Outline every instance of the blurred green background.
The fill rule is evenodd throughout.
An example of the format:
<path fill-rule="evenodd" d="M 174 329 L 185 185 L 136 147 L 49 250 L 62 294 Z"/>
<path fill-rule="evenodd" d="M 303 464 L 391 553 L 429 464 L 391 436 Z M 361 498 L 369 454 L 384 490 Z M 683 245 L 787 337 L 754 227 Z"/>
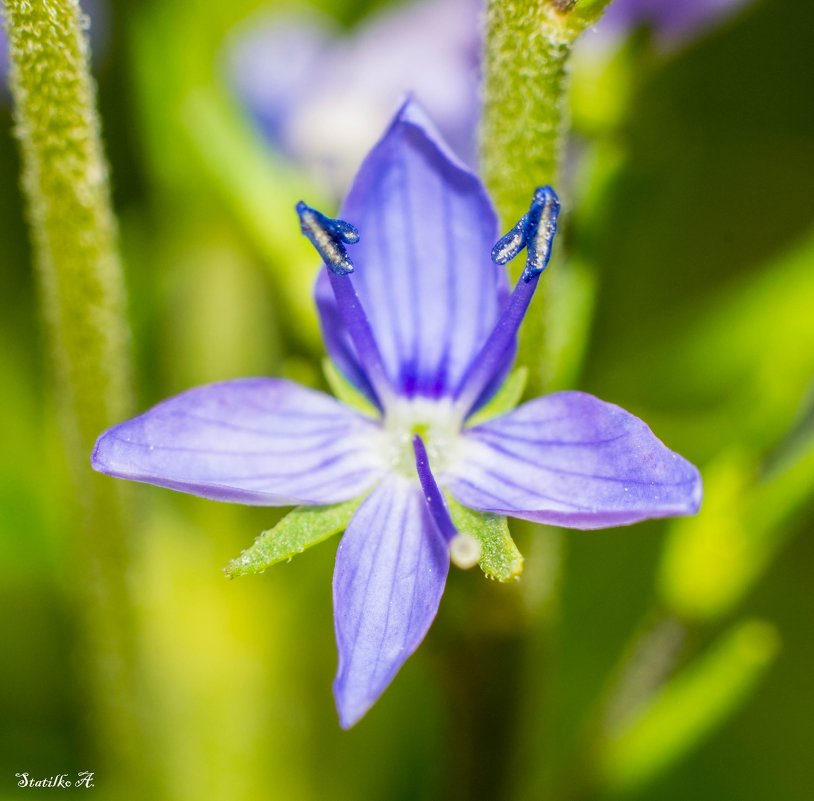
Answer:
<path fill-rule="evenodd" d="M 236 508 L 140 486 L 135 489 L 130 585 L 135 599 L 139 723 L 145 733 L 138 755 L 146 797 L 160 799 L 610 799 L 809 801 L 813 794 L 814 580 L 814 219 L 814 65 L 810 42 L 814 8 L 802 0 L 755 3 L 696 41 L 664 54 L 638 33 L 607 62 L 576 61 L 572 97 L 574 154 L 562 257 L 553 265 L 583 290 L 564 294 L 550 323 L 563 332 L 559 371 L 551 381 L 589 390 L 642 416 L 665 442 L 701 466 L 707 495 L 699 518 L 598 532 L 567 532 L 515 527 L 528 569 L 516 586 L 495 585 L 474 572 L 453 571 L 437 624 L 372 712 L 350 733 L 338 729 L 330 689 L 335 666 L 330 586 L 335 540 L 261 576 L 226 582 L 220 568 L 280 516 L 277 510 Z M 228 90 L 222 54 L 225 36 L 261 4 L 249 1 L 141 0 L 108 8 L 106 41 L 95 68 L 126 269 L 139 409 L 192 385 L 242 375 L 284 375 L 321 387 L 320 348 L 310 297 L 312 261 L 299 238 L 292 203 L 320 192 L 307 177 L 266 147 Z M 126 791 L 104 772 L 89 706 L 75 603 L 83 565 L 71 539 L 75 512 L 61 448 L 18 185 L 19 161 L 7 98 L 0 110 L 0 386 L 2 390 L 0 489 L 0 798 L 17 798 L 15 772 L 47 776 L 94 769 L 97 795 L 116 800 Z M 350 28 L 381 3 L 323 1 L 322 8 Z"/>

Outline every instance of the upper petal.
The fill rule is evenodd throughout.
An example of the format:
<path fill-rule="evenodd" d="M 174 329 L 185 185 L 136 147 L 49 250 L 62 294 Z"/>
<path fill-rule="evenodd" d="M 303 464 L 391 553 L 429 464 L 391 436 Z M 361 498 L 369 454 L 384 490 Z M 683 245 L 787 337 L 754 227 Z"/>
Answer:
<path fill-rule="evenodd" d="M 362 238 L 349 251 L 356 268 L 351 278 L 368 316 L 392 382 L 400 394 L 438 397 L 454 389 L 495 323 L 507 293 L 505 272 L 490 261 L 490 250 L 497 236 L 496 216 L 481 181 L 454 156 L 417 105 L 409 100 L 400 110 L 384 136 L 367 156 L 339 215 L 357 227 Z M 363 370 L 342 326 L 336 326 L 335 302 L 326 276 L 321 274 L 316 291 L 328 350 L 352 381 Z"/>
<path fill-rule="evenodd" d="M 279 379 L 258 378 L 230 381 L 196 388 L 163 402 L 143 414 L 105 432 L 97 442 L 92 458 L 93 468 L 107 474 L 166 487 L 217 500 L 256 505 L 332 504 L 358 497 L 378 479 L 382 470 L 376 448 L 378 427 L 325 394 Z"/>
<path fill-rule="evenodd" d="M 453 495 L 463 504 L 480 510 L 518 517 L 548 524 L 587 529 L 616 526 L 653 518 L 696 513 L 701 499 L 701 480 L 697 468 L 662 444 L 642 421 L 618 407 L 581 392 L 563 392 L 534 400 L 506 415 L 471 429 L 463 435 L 456 460 L 442 478 Z"/>
<path fill-rule="evenodd" d="M 357 722 L 375 702 L 407 659 L 422 641 L 436 614 L 445 583 L 449 565 L 448 548 L 428 513 L 418 482 L 392 474 L 363 502 L 353 518 L 338 548 L 333 584 L 335 625 L 339 663 L 334 689 L 341 725 L 347 728 Z"/>

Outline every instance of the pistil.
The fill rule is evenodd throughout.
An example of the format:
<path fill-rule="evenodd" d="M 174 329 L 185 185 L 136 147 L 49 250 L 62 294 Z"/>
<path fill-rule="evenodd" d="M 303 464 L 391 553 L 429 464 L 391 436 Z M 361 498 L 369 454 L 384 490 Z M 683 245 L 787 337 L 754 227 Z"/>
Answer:
<path fill-rule="evenodd" d="M 470 569 L 480 561 L 482 554 L 481 544 L 477 538 L 466 532 L 459 532 L 452 521 L 447 504 L 430 468 L 427 451 L 423 441 L 419 435 L 414 435 L 413 444 L 416 460 L 416 467 L 427 507 L 437 527 L 449 546 L 450 559 L 460 569 Z"/>
<path fill-rule="evenodd" d="M 423 441 L 419 435 L 414 435 L 413 440 L 413 445 L 416 461 L 416 467 L 419 479 L 428 509 L 439 530 L 447 543 L 451 543 L 459 533 L 453 523 L 445 500 L 430 469 L 427 451 Z"/>

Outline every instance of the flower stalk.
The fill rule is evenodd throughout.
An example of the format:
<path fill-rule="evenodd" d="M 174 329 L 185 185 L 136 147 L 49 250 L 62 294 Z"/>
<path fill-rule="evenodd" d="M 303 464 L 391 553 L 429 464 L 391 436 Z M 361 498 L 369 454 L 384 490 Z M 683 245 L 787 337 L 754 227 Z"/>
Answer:
<path fill-rule="evenodd" d="M 561 186 L 563 156 L 569 121 L 567 105 L 569 63 L 573 47 L 580 34 L 599 19 L 610 0 L 488 0 L 484 60 L 484 104 L 480 132 L 481 171 L 497 210 L 502 231 L 521 220 L 495 247 L 510 244 L 512 232 L 522 228 L 527 210 L 527 195 L 520 187 L 552 185 Z M 518 337 L 518 363 L 528 371 L 527 393 L 533 396 L 552 387 L 552 372 L 546 364 L 558 347 L 558 332 L 553 329 L 552 299 L 573 290 L 561 269 L 548 276 L 535 313 L 527 315 Z M 527 635 L 533 622 L 528 610 L 515 596 L 507 606 L 506 618 L 512 625 L 503 634 L 502 650 L 513 649 L 519 663 L 522 652 L 530 648 Z M 489 763 L 492 745 L 488 737 L 477 737 L 468 742 L 470 764 Z M 492 709 L 493 725 L 511 730 L 508 720 L 518 711 L 516 702 Z M 472 685 L 468 689 L 472 696 L 483 697 L 488 689 L 487 681 L 478 681 L 468 674 Z M 486 633 L 473 660 L 473 664 L 486 657 L 492 644 Z M 512 272 L 523 286 L 519 264 Z M 526 576 L 531 583 L 542 582 L 543 576 Z"/>
<path fill-rule="evenodd" d="M 529 2 L 513 2 L 509 0 L 488 0 L 484 65 L 484 108 L 480 134 L 482 173 L 505 230 L 526 211 L 527 198 L 523 187 L 548 184 L 560 186 L 564 144 L 568 126 L 567 99 L 569 61 L 576 39 L 590 26 L 598 21 L 610 0 L 533 0 Z M 556 348 L 556 336 L 547 332 L 550 317 L 549 304 L 544 296 L 539 312 L 528 319 L 520 336 L 519 363 L 529 367 L 529 394 L 550 389 L 549 373 L 541 362 Z M 570 288 L 563 270 L 552 278 L 552 291 L 542 295 L 559 296 Z"/>
<path fill-rule="evenodd" d="M 74 543 L 71 567 L 81 580 L 74 582 L 84 626 L 83 658 L 90 662 L 86 678 L 95 700 L 94 726 L 123 787 L 135 787 L 133 774 L 125 776 L 129 753 L 139 753 L 132 743 L 133 663 L 128 593 L 125 584 L 125 512 L 122 492 L 91 473 L 86 457 L 99 430 L 129 411 L 130 397 L 122 272 L 117 249 L 117 235 L 95 101 L 95 86 L 90 73 L 85 19 L 76 0 L 7 0 L 5 7 L 10 56 L 10 84 L 15 104 L 15 131 L 22 153 L 22 187 L 26 202 L 44 320 L 63 425 L 64 443 L 74 484 L 83 506 L 79 524 L 67 533 Z"/>
<path fill-rule="evenodd" d="M 557 185 L 568 118 L 566 104 L 569 59 L 575 42 L 583 31 L 598 20 L 610 0 L 584 0 L 580 2 L 561 0 L 534 0 L 530 2 L 508 2 L 504 0 L 488 0 L 484 73 L 484 112 L 481 131 L 481 156 L 485 181 L 504 225 L 519 218 L 526 210 L 527 199 L 520 187 L 548 184 Z"/>

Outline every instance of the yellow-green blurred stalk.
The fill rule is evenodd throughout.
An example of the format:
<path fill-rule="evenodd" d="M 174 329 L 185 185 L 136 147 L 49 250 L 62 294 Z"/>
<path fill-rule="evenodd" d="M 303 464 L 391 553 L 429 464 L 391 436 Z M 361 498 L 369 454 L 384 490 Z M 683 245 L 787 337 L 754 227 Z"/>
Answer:
<path fill-rule="evenodd" d="M 92 699 L 90 718 L 106 768 L 120 783 L 119 797 L 137 793 L 138 775 L 131 767 L 139 750 L 135 741 L 133 664 L 124 542 L 127 517 L 119 490 L 110 481 L 92 474 L 88 461 L 96 435 L 129 412 L 129 375 L 121 266 L 117 252 L 116 226 L 110 200 L 107 164 L 103 155 L 84 21 L 77 0 L 7 0 L 5 5 L 10 49 L 10 84 L 15 103 L 15 132 L 21 146 L 23 167 L 22 185 L 26 201 L 41 299 L 63 425 L 64 442 L 79 503 L 74 514 L 65 514 L 71 584 L 81 613 L 85 636 L 79 646 Z"/>

